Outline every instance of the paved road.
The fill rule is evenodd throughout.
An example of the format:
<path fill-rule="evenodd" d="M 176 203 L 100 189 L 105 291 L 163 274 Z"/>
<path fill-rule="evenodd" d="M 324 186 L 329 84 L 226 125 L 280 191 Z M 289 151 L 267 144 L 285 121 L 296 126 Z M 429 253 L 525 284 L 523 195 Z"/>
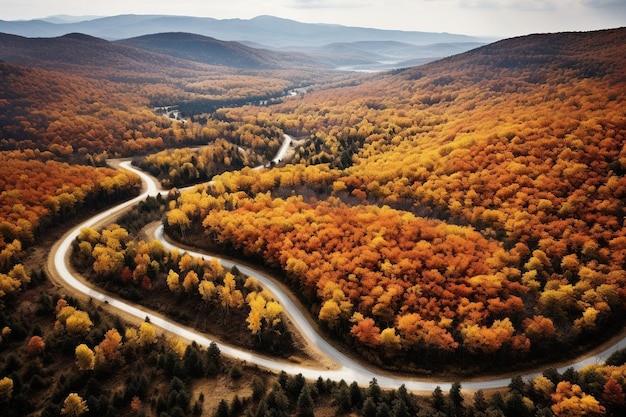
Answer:
<path fill-rule="evenodd" d="M 405 376 L 396 376 L 362 365 L 339 351 L 318 334 L 301 310 L 273 279 L 261 271 L 223 259 L 219 259 L 227 269 L 235 265 L 242 273 L 256 277 L 275 297 L 283 306 L 285 312 L 306 339 L 328 358 L 337 365 L 317 369 L 261 355 L 229 345 L 217 343 L 223 353 L 277 372 L 284 371 L 290 374 L 300 374 L 309 379 L 316 379 L 320 376 L 324 379 L 354 381 L 366 386 L 373 378 L 377 379 L 379 385 L 384 388 L 398 388 L 403 383 L 408 390 L 419 392 L 432 392 L 438 385 L 444 390 L 448 390 L 453 381 L 413 378 Z M 130 302 L 118 299 L 101 291 L 87 282 L 70 268 L 68 262 L 71 245 L 83 227 L 98 227 L 102 222 L 120 214 L 147 197 L 166 192 L 160 189 L 157 181 L 152 177 L 136 169 L 128 161 L 118 164 L 122 168 L 133 172 L 141 177 L 145 185 L 145 191 L 138 197 L 98 214 L 75 227 L 64 236 L 54 247 L 50 255 L 49 268 L 57 280 L 95 300 L 106 303 L 113 308 L 142 320 L 148 317 L 151 323 L 168 332 L 190 341 L 194 340 L 201 345 L 208 346 L 213 340 L 206 335 L 195 330 L 178 324 L 159 314 Z M 563 364 L 558 368 L 561 373 L 570 366 L 578 369 L 591 364 L 602 363 L 613 351 L 626 347 L 626 337 L 597 353 L 577 362 Z M 486 390 L 507 387 L 510 382 L 511 376 L 461 381 L 463 389 L 471 391 L 481 389 Z M 156 236 L 169 248 L 175 247 L 163 238 L 162 227 L 158 227 Z M 282 160 L 289 145 L 283 146 L 274 160 Z M 181 252 L 186 251 L 195 256 L 209 258 L 209 255 L 180 248 Z M 528 373 L 524 378 L 532 378 L 539 373 Z"/>

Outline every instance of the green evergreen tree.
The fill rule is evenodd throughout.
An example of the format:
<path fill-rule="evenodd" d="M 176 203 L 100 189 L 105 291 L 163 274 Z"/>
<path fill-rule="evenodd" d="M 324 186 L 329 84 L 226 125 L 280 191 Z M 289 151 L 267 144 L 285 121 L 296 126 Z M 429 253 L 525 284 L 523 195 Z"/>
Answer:
<path fill-rule="evenodd" d="M 208 377 L 213 377 L 217 375 L 221 372 L 221 352 L 219 348 L 215 342 L 211 342 L 207 350 L 206 357 L 206 373 Z"/>
<path fill-rule="evenodd" d="M 240 414 L 243 409 L 244 405 L 240 397 L 236 394 L 231 402 L 230 408 L 230 412 L 231 416 L 235 416 Z"/>
<path fill-rule="evenodd" d="M 542 372 L 542 375 L 551 381 L 555 386 L 559 384 L 558 383 L 562 381 L 563 379 L 561 375 L 556 368 L 548 368 Z"/>
<path fill-rule="evenodd" d="M 338 386 L 334 389 L 332 394 L 333 398 L 333 403 L 337 408 L 337 413 L 342 413 L 347 412 L 351 410 L 352 406 L 350 395 L 350 390 L 348 386 L 344 380 L 341 380 Z"/>
<path fill-rule="evenodd" d="M 516 391 L 521 394 L 523 394 L 525 389 L 525 384 L 522 377 L 518 375 L 518 376 L 513 377 L 510 382 L 508 387 L 511 392 Z"/>
<path fill-rule="evenodd" d="M 490 408 L 495 410 L 499 410 L 503 412 L 504 412 L 505 408 L 505 403 L 501 393 L 498 391 L 491 396 L 489 403 L 490 403 Z"/>
<path fill-rule="evenodd" d="M 225 399 L 222 399 L 219 404 L 215 414 L 215 417 L 230 417 L 229 408 L 227 403 Z"/>
<path fill-rule="evenodd" d="M 442 411 L 444 410 L 445 400 L 443 392 L 441 388 L 442 387 L 437 386 L 433 392 L 432 395 L 432 405 L 435 410 Z"/>
<path fill-rule="evenodd" d="M 459 416 L 464 414 L 464 404 L 463 406 L 464 399 L 461 390 L 461 384 L 458 382 L 453 382 L 450 389 L 449 394 L 449 398 L 451 405 L 453 415 Z"/>
<path fill-rule="evenodd" d="M 568 367 L 562 375 L 562 380 L 567 381 L 571 382 L 569 383 L 580 385 L 579 377 L 579 373 L 572 367 Z"/>
<path fill-rule="evenodd" d="M 265 398 L 263 398 L 259 403 L 255 415 L 254 413 L 254 417 L 264 417 L 269 416 L 270 412 L 269 408 L 265 400 Z"/>
<path fill-rule="evenodd" d="M 305 384 L 302 388 L 297 400 L 297 417 L 314 417 L 314 403 L 309 387 Z"/>
<path fill-rule="evenodd" d="M 524 402 L 522 394 L 516 390 L 507 395 L 505 402 L 505 415 L 510 416 L 508 415 L 519 417 L 533 417 L 535 413 L 534 406 L 531 410 Z"/>
<path fill-rule="evenodd" d="M 484 413 L 487 409 L 488 408 L 488 404 L 485 398 L 484 393 L 482 390 L 477 390 L 479 391 L 476 391 L 473 397 L 473 410 Z"/>
<path fill-rule="evenodd" d="M 305 379 L 301 373 L 297 374 L 297 375 L 289 377 L 286 383 L 286 387 L 285 389 L 286 393 L 290 399 L 296 399 L 300 394 L 302 390 L 306 383 Z"/>
<path fill-rule="evenodd" d="M 353 381 L 349 386 L 350 390 L 350 395 L 352 406 L 356 408 L 361 409 L 363 405 L 364 399 L 364 395 L 363 391 L 356 382 L 357 381 Z"/>
<path fill-rule="evenodd" d="M 413 396 L 409 394 L 404 384 L 402 384 L 396 392 L 396 398 L 403 401 L 406 405 L 408 407 L 408 411 L 411 416 L 416 415 L 419 409 Z"/>
<path fill-rule="evenodd" d="M 251 383 L 252 389 L 252 400 L 255 401 L 260 401 L 264 396 L 266 392 L 266 386 L 263 380 L 259 377 L 255 375 L 252 379 Z"/>
<path fill-rule="evenodd" d="M 289 408 L 289 401 L 281 385 L 276 382 L 266 397 L 266 401 L 269 413 L 273 416 L 278 417 L 282 417 L 286 416 Z"/>
<path fill-rule="evenodd" d="M 375 377 L 370 381 L 369 386 L 367 392 L 367 396 L 372 398 L 375 402 L 377 404 L 379 404 L 382 400 L 382 391 Z"/>
<path fill-rule="evenodd" d="M 319 394 L 323 394 L 327 393 L 327 387 L 326 383 L 322 377 L 321 376 L 316 380 L 315 385 L 315 386 Z"/>
<path fill-rule="evenodd" d="M 287 380 L 288 382 L 289 377 L 285 371 L 281 371 L 279 375 L 278 376 L 278 382 L 283 389 L 286 389 L 287 385 Z"/>
<path fill-rule="evenodd" d="M 392 404 L 391 415 L 393 417 L 411 417 L 411 415 L 409 411 L 409 408 L 404 399 L 400 398 L 396 398 L 393 402 Z"/>
<path fill-rule="evenodd" d="M 184 356 L 184 366 L 186 374 L 193 378 L 198 378 L 205 374 L 204 364 L 203 364 L 201 355 L 197 347 L 192 344 L 187 346 Z"/>
<path fill-rule="evenodd" d="M 361 412 L 364 417 L 376 417 L 377 406 L 373 398 L 372 397 L 368 397 L 364 400 Z"/>
<path fill-rule="evenodd" d="M 376 415 L 376 417 L 391 417 L 391 410 L 387 403 L 383 402 L 382 401 L 377 408 Z"/>

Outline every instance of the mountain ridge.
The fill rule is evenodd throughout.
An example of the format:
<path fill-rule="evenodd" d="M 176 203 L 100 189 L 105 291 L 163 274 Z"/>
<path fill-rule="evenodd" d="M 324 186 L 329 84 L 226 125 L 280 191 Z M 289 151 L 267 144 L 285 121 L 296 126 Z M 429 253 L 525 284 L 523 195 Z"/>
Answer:
<path fill-rule="evenodd" d="M 71 32 L 79 32 L 109 40 L 119 40 L 149 34 L 165 32 L 190 32 L 227 41 L 241 41 L 248 40 L 274 47 L 286 47 L 291 45 L 316 46 L 336 42 L 348 42 L 360 40 L 393 40 L 417 44 L 428 44 L 442 42 L 485 42 L 494 40 L 465 35 L 445 33 L 391 30 L 335 25 L 303 23 L 293 20 L 264 15 L 249 19 L 218 19 L 207 17 L 177 16 L 171 15 L 127 15 L 108 16 L 77 22 L 54 23 L 48 20 L 8 21 L 0 20 L 0 31 L 27 37 L 43 37 L 58 36 Z"/>
<path fill-rule="evenodd" d="M 225 42 L 234 42 L 258 49 L 286 52 L 305 53 L 320 64 L 320 59 L 339 69 L 366 71 L 376 71 L 393 69 L 413 63 L 422 63 L 469 50 L 494 40 L 458 34 L 379 29 L 331 24 L 314 24 L 266 15 L 262 15 L 249 19 L 218 19 L 207 17 L 164 15 L 141 15 L 128 14 L 75 21 L 68 16 L 28 21 L 0 21 L 0 32 L 31 38 L 42 37 L 57 37 L 70 33 L 82 33 L 106 40 L 120 42 L 145 36 L 166 33 L 187 33 L 215 39 Z M 359 44 L 365 42 L 376 43 L 391 42 L 404 44 L 402 53 L 390 55 L 384 48 L 363 48 Z M 271 57 L 268 51 L 265 58 L 256 57 L 257 67 L 277 66 L 268 61 L 284 59 L 284 56 Z M 335 44 L 353 44 L 354 52 L 346 54 L 329 51 Z M 187 44 L 183 50 L 168 50 L 167 55 L 181 57 L 188 48 Z M 204 54 L 203 58 L 193 60 L 201 62 L 214 62 L 214 58 Z M 165 51 L 155 45 L 143 45 L 143 49 Z M 245 63 L 231 57 L 238 67 L 248 67 Z M 456 45 L 451 48 L 442 45 Z"/>
<path fill-rule="evenodd" d="M 317 66 L 327 66 L 320 61 L 316 61 L 302 53 L 283 52 L 251 47 L 235 41 L 222 41 L 215 38 L 184 32 L 166 32 L 115 41 L 115 44 L 130 46 L 144 50 L 196 62 L 204 63 L 212 65 L 222 65 L 236 68 L 249 69 L 267 69 L 284 67 L 284 63 L 298 61 Z"/>
<path fill-rule="evenodd" d="M 164 56 L 122 45 L 117 45 L 104 39 L 81 33 L 69 33 L 62 36 L 51 38 L 30 38 L 8 34 L 0 34 L 0 59 L 20 65 L 44 67 L 59 69 L 77 65 L 83 66 L 96 65 L 101 65 L 106 62 L 113 68 L 144 67 L 147 71 L 150 66 L 158 63 L 163 64 L 163 60 L 170 59 L 165 64 L 189 69 L 191 62 Z"/>

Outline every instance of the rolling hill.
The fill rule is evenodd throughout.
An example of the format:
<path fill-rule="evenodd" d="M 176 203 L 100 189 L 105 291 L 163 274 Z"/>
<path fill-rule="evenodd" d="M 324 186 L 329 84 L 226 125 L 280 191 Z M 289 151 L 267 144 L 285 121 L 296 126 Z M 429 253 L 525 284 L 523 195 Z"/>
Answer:
<path fill-rule="evenodd" d="M 238 68 L 249 69 L 275 69 L 288 67 L 296 64 L 300 66 L 329 66 L 321 61 L 315 61 L 308 55 L 274 51 L 249 47 L 240 43 L 231 41 L 222 41 L 209 37 L 187 33 L 161 33 L 120 40 L 115 43 L 183 59 L 194 62 Z"/>
<path fill-rule="evenodd" d="M 0 34 L 0 59 L 24 66 L 35 66 L 50 69 L 67 69 L 83 67 L 93 69 L 100 67 L 111 73 L 117 71 L 134 71 L 148 73 L 155 73 L 164 67 L 177 67 L 183 70 L 198 70 L 200 66 L 188 61 L 154 53 L 114 43 L 88 35 L 77 33 L 71 33 L 59 37 L 51 38 L 27 38 L 14 35 Z"/>

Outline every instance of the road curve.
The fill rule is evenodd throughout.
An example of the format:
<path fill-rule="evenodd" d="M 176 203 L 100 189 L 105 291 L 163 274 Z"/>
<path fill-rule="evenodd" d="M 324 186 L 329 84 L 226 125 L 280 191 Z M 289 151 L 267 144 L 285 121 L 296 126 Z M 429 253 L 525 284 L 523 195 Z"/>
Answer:
<path fill-rule="evenodd" d="M 271 161 L 272 163 L 277 164 L 283 160 L 292 141 L 292 139 L 288 134 L 287 136 L 285 133 L 283 142 L 277 153 L 273 159 Z"/>
<path fill-rule="evenodd" d="M 221 351 L 225 354 L 276 372 L 284 371 L 290 374 L 302 374 L 305 378 L 314 380 L 320 377 L 337 381 L 342 379 L 349 383 L 355 381 L 365 387 L 374 377 L 382 388 L 398 388 L 403 383 L 409 391 L 430 393 L 438 386 L 447 391 L 454 381 L 414 378 L 406 376 L 396 376 L 362 365 L 336 349 L 318 334 L 301 311 L 273 280 L 263 272 L 228 260 L 216 258 L 228 269 L 235 265 L 244 274 L 256 277 L 275 297 L 283 305 L 284 311 L 306 339 L 338 365 L 332 369 L 318 369 L 268 357 L 222 343 L 217 343 Z M 141 320 L 148 318 L 152 324 L 171 334 L 207 346 L 213 341 L 207 335 L 172 321 L 152 311 L 103 293 L 97 288 L 89 284 L 69 267 L 69 257 L 72 244 L 82 228 L 95 226 L 107 219 L 120 214 L 149 196 L 166 193 L 160 189 L 154 178 L 135 168 L 128 161 L 120 163 L 120 167 L 135 173 L 141 177 L 145 191 L 137 197 L 98 214 L 76 226 L 66 234 L 53 248 L 49 256 L 48 265 L 57 280 L 93 299 L 107 304 L 114 309 L 133 316 Z M 602 363 L 615 351 L 626 347 L 626 337 L 616 343 L 582 360 L 562 365 L 558 370 L 563 373 L 569 366 L 578 369 L 593 364 Z M 511 375 L 501 377 L 473 379 L 460 381 L 464 390 L 471 391 L 504 388 L 510 383 Z M 285 134 L 285 140 L 274 160 L 279 161 L 283 159 L 289 145 L 285 145 L 290 138 Z M 162 227 L 158 227 L 157 236 L 167 249 L 176 247 L 164 239 Z M 181 252 L 187 252 L 194 256 L 209 258 L 207 254 L 179 248 Z M 522 375 L 526 379 L 534 378 L 539 372 Z"/>

